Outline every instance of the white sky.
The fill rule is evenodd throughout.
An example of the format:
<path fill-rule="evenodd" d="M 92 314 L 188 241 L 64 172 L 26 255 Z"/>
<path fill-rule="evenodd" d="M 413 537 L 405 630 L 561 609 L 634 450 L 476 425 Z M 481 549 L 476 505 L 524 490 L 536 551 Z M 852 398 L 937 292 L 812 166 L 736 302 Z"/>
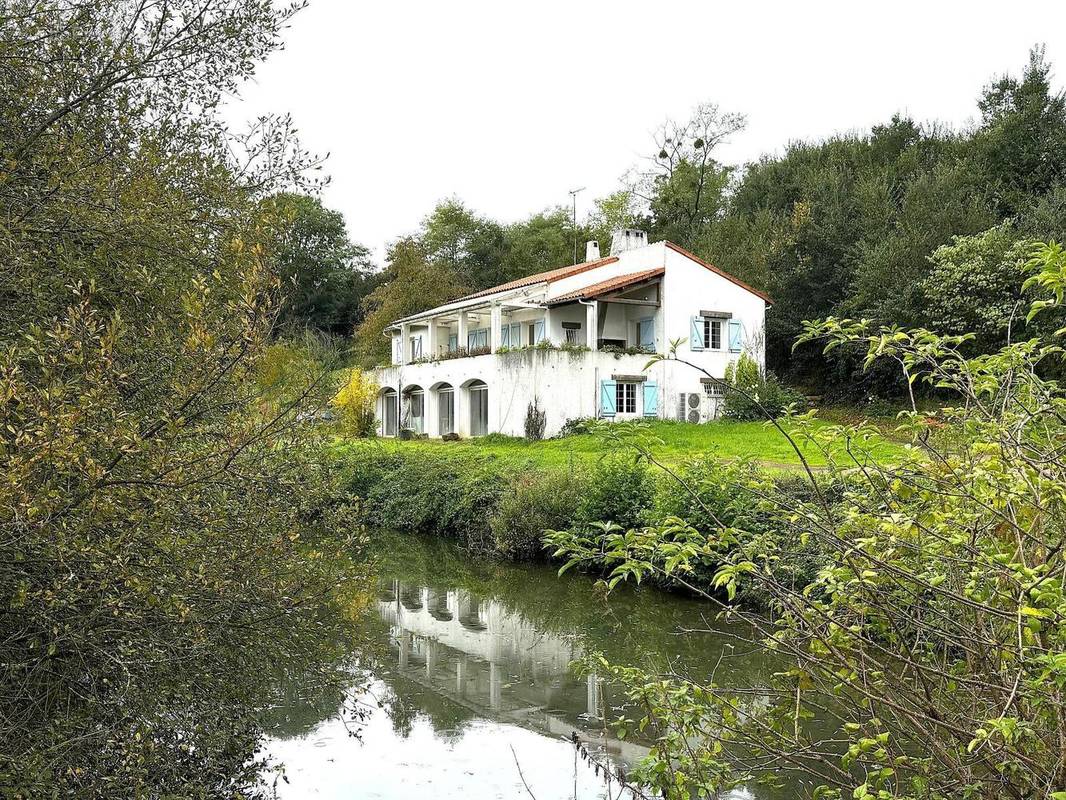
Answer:
<path fill-rule="evenodd" d="M 439 199 L 457 195 L 480 213 L 508 222 L 555 204 L 569 205 L 568 190 L 584 186 L 577 210 L 582 218 L 595 198 L 616 189 L 621 175 L 650 149 L 650 132 L 667 117 L 682 118 L 699 102 L 710 101 L 748 116 L 748 127 L 719 152 L 721 160 L 738 164 L 781 149 L 789 141 L 866 129 L 901 110 L 920 121 L 939 120 L 959 127 L 975 119 L 978 92 L 993 76 L 1023 70 L 1031 45 L 1044 42 L 1059 87 L 1066 78 L 1066 4 L 1059 2 L 951 2 L 898 0 L 871 2 L 629 2 L 625 0 L 538 0 L 531 2 L 313 0 L 287 30 L 286 49 L 272 56 L 227 114 L 238 126 L 266 111 L 292 113 L 306 147 L 329 156 L 326 169 L 333 178 L 322 199 L 345 214 L 352 237 L 372 248 L 380 260 L 387 242 L 413 230 Z"/>

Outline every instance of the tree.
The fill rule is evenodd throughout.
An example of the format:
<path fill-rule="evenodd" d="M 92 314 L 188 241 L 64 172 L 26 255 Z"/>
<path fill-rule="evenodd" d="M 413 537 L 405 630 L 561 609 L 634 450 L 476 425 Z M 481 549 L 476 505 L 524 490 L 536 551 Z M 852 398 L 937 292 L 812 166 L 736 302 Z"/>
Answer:
<path fill-rule="evenodd" d="M 365 300 L 366 316 L 357 331 L 355 349 L 359 363 L 367 367 L 371 367 L 390 362 L 390 343 L 384 334 L 387 326 L 397 319 L 443 304 L 461 295 L 465 289 L 459 279 L 447 265 L 430 262 L 423 244 L 418 239 L 406 238 L 395 242 L 389 250 L 386 269 L 381 283 Z"/>
<path fill-rule="evenodd" d="M 38 0 L 8 3 L 0 11 L 0 151 L 5 171 L 0 186 L 0 281 L 3 309 L 0 321 L 0 541 L 0 783 L 11 796 L 229 796 L 254 793 L 260 782 L 260 711 L 278 692 L 264 664 L 314 672 L 345 626 L 330 606 L 360 590 L 357 539 L 330 530 L 338 496 L 322 461 L 315 430 L 297 422 L 297 413 L 331 394 L 319 367 L 282 403 L 260 394 L 257 380 L 278 310 L 273 246 L 280 221 L 262 198 L 292 184 L 315 161 L 298 147 L 288 121 L 264 118 L 247 135 L 231 135 L 215 112 L 277 42 L 292 11 L 254 0 L 172 0 L 166 3 Z"/>
<path fill-rule="evenodd" d="M 456 198 L 438 204 L 431 214 L 424 219 L 418 237 L 427 259 L 456 276 L 459 281 L 472 290 L 481 289 L 507 281 L 503 266 L 506 247 L 504 230 L 498 223 L 478 216 Z"/>
<path fill-rule="evenodd" d="M 1017 234 L 1009 224 L 1003 224 L 975 236 L 955 237 L 951 244 L 939 247 L 930 258 L 932 267 L 921 285 L 924 302 L 924 314 L 931 329 L 947 334 L 973 334 L 972 342 L 979 352 L 991 352 L 1006 344 L 1009 338 L 1024 338 L 1026 302 L 1018 278 L 1029 259 L 1030 242 L 1017 239 Z"/>
<path fill-rule="evenodd" d="M 506 252 L 504 259 L 504 273 L 508 281 L 536 273 L 554 269 L 574 263 L 573 251 L 575 239 L 578 243 L 577 263 L 584 260 L 585 244 L 591 232 L 581 225 L 575 232 L 570 212 L 563 208 L 557 207 L 533 215 L 523 221 L 507 226 L 505 230 Z"/>
<path fill-rule="evenodd" d="M 613 232 L 621 229 L 647 227 L 647 221 L 641 218 L 638 209 L 638 199 L 632 189 L 621 189 L 594 201 L 595 209 L 590 216 L 588 224 L 592 238 L 599 242 L 601 254 L 608 255 Z"/>
<path fill-rule="evenodd" d="M 653 576 L 674 580 L 718 605 L 732 618 L 747 623 L 780 663 L 772 682 L 756 686 L 722 677 L 709 682 L 622 668 L 593 655 L 586 667 L 623 684 L 637 718 L 620 720 L 619 728 L 655 731 L 653 750 L 633 777 L 673 799 L 712 794 L 742 783 L 781 783 L 788 769 L 823 798 L 1055 798 L 1066 784 L 1066 599 L 1062 577 L 1066 564 L 1066 470 L 1066 396 L 1060 386 L 1041 377 L 1047 362 L 1060 360 L 1062 328 L 1053 335 L 1010 343 L 994 353 L 972 357 L 963 352 L 971 337 L 873 327 L 870 322 L 830 319 L 809 323 L 803 337 L 833 347 L 862 344 L 868 365 L 885 358 L 901 370 L 907 383 L 927 383 L 957 398 L 953 407 L 900 417 L 913 449 L 892 464 L 876 458 L 868 446 L 875 432 L 864 426 L 813 427 L 802 417 L 792 441 L 816 447 L 830 467 L 818 477 L 808 467 L 806 492 L 782 492 L 763 478 L 743 479 L 728 493 L 747 492 L 762 511 L 763 526 L 717 516 L 714 495 L 698 485 L 681 486 L 714 524 L 698 528 L 677 517 L 639 530 L 606 525 L 601 536 L 583 531 L 550 533 L 549 540 L 574 564 L 594 564 L 609 574 L 609 585 Z M 1040 295 L 1029 317 L 1060 310 L 1066 290 L 1066 251 L 1052 243 L 1037 251 L 1026 286 Z M 821 567 L 809 586 L 796 585 L 788 566 L 811 547 L 822 554 Z M 730 602 L 743 587 L 754 587 L 771 599 L 770 615 L 750 613 Z M 713 584 L 724 596 L 700 588 L 690 577 L 702 570 L 713 570 Z M 830 445 L 848 442 L 844 457 Z"/>
<path fill-rule="evenodd" d="M 654 135 L 655 152 L 649 159 L 651 167 L 638 175 L 631 190 L 648 204 L 652 222 L 652 233 L 657 238 L 669 239 L 684 246 L 690 246 L 703 228 L 719 217 L 724 208 L 725 193 L 733 170 L 720 164 L 714 157 L 715 148 L 745 127 L 745 119 L 741 114 L 722 112 L 716 104 L 705 103 L 696 107 L 690 119 L 681 123 L 667 120 Z"/>
<path fill-rule="evenodd" d="M 1001 215 L 1010 215 L 1025 207 L 1031 197 L 1043 195 L 1062 182 L 1063 167 L 1066 163 L 1066 94 L 1052 92 L 1050 85 L 1050 65 L 1046 63 L 1043 48 L 1034 48 L 1021 78 L 1005 76 L 993 82 L 985 91 L 978 104 L 981 114 L 981 126 L 974 138 L 974 160 L 991 185 L 992 196 Z"/>
<path fill-rule="evenodd" d="M 349 336 L 362 319 L 362 299 L 374 289 L 375 279 L 368 249 L 351 241 L 342 215 L 323 206 L 320 199 L 307 195 L 283 193 L 271 199 L 282 225 L 275 242 L 275 259 L 285 301 L 279 322 L 283 329 L 292 331 L 305 328 L 336 336 Z"/>

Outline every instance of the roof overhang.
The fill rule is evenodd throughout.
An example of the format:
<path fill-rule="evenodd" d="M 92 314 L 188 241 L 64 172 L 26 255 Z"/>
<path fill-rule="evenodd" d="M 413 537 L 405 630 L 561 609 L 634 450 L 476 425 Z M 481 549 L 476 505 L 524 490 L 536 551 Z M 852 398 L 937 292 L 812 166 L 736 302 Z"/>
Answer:
<path fill-rule="evenodd" d="M 652 269 L 612 277 L 608 279 L 545 301 L 546 305 L 553 306 L 585 300 L 605 300 L 621 292 L 631 291 L 646 284 L 650 285 L 660 280 L 665 273 L 664 266 Z"/>

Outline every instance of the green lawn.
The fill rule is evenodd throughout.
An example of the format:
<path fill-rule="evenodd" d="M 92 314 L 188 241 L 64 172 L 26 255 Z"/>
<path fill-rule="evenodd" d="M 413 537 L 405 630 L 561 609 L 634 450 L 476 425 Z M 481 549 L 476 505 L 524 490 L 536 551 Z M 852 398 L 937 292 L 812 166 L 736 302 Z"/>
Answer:
<path fill-rule="evenodd" d="M 800 467 L 800 460 L 788 440 L 773 427 L 763 423 L 721 420 L 701 425 L 661 422 L 649 423 L 650 434 L 662 441 L 652 445 L 651 450 L 656 457 L 667 463 L 676 462 L 695 455 L 714 453 L 726 459 L 750 457 L 770 468 L 792 470 Z M 600 458 L 611 446 L 598 437 L 585 434 L 537 442 L 497 435 L 454 442 L 425 439 L 406 441 L 378 439 L 368 441 L 367 446 L 403 449 L 433 449 L 494 455 L 503 459 L 522 461 L 529 460 L 546 467 L 564 467 L 575 462 Z M 867 447 L 879 458 L 891 460 L 901 452 L 901 444 L 882 439 Z M 824 459 L 812 444 L 800 444 L 804 455 L 812 465 L 824 464 Z M 838 445 L 843 452 L 844 443 Z"/>

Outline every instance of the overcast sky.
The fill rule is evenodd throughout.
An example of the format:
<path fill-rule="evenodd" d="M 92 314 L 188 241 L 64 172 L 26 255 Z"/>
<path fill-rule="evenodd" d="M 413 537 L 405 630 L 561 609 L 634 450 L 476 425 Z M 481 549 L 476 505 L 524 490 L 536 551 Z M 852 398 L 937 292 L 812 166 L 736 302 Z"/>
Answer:
<path fill-rule="evenodd" d="M 568 189 L 588 187 L 579 197 L 578 216 L 586 214 L 593 199 L 617 188 L 620 176 L 648 150 L 652 130 L 666 118 L 684 118 L 694 105 L 707 100 L 747 116 L 749 125 L 719 152 L 726 163 L 742 163 L 781 150 L 788 141 L 866 129 L 898 112 L 962 127 L 975 119 L 978 92 L 994 76 L 1022 71 L 1031 45 L 1045 43 L 1058 87 L 1066 77 L 1066 6 L 1060 2 L 881 2 L 877 10 L 868 2 L 587 2 L 583 0 L 522 2 L 312 0 L 286 33 L 286 48 L 268 61 L 227 112 L 236 125 L 267 111 L 292 113 L 307 148 L 329 154 L 324 202 L 344 213 L 352 236 L 381 255 L 387 242 L 413 230 L 439 199 L 457 195 L 481 213 L 508 222 L 549 206 L 569 204 Z"/>

